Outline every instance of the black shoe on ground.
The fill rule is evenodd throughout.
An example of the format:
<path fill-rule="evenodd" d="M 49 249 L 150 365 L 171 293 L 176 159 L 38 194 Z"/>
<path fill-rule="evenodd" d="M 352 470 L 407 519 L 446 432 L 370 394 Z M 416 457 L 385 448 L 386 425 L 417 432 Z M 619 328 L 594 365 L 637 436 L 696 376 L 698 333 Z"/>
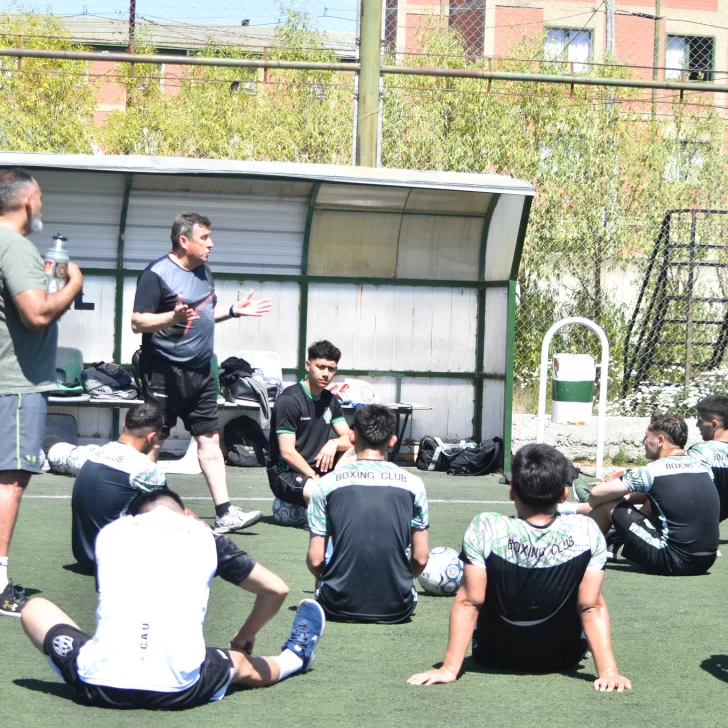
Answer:
<path fill-rule="evenodd" d="M 15 585 L 10 580 L 7 585 L 0 595 L 0 615 L 19 618 L 21 610 L 27 601 L 24 590 L 21 586 Z"/>
<path fill-rule="evenodd" d="M 615 530 L 611 530 L 606 536 L 607 550 L 607 561 L 616 561 L 620 548 L 624 545 L 624 541 L 620 538 Z"/>

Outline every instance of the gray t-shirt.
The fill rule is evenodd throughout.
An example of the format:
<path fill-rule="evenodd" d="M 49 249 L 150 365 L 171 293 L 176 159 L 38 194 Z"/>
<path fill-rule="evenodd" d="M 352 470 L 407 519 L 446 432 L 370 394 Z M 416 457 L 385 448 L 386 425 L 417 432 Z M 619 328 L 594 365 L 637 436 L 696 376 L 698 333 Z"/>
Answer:
<path fill-rule="evenodd" d="M 29 290 L 45 290 L 46 283 L 43 260 L 34 244 L 5 225 L 0 225 L 0 395 L 48 391 L 56 388 L 56 377 L 55 370 L 58 332 L 56 322 L 39 330 L 31 330 L 23 324 L 13 300 L 15 296 Z"/>

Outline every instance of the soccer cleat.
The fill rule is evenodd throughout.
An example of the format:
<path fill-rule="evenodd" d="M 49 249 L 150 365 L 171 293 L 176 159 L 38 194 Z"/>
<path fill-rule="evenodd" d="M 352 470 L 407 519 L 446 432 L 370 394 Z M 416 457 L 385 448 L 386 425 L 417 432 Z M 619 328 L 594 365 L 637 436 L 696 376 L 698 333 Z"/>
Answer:
<path fill-rule="evenodd" d="M 215 516 L 215 526 L 214 531 L 219 534 L 224 534 L 236 531 L 250 526 L 258 522 L 262 516 L 262 511 L 257 511 L 245 512 L 238 507 L 233 505 L 229 509 L 226 514 L 221 517 Z"/>
<path fill-rule="evenodd" d="M 614 529 L 606 535 L 607 551 L 607 561 L 616 561 L 619 549 L 625 544 L 623 540 Z"/>
<path fill-rule="evenodd" d="M 20 612 L 27 602 L 24 590 L 21 586 L 13 584 L 10 580 L 0 595 L 0 614 L 7 616 L 19 618 L 21 616 Z"/>
<path fill-rule="evenodd" d="M 584 480 L 577 478 L 572 482 L 572 492 L 575 499 L 580 503 L 587 503 L 589 499 L 591 488 Z"/>
<path fill-rule="evenodd" d="M 326 620 L 323 610 L 317 602 L 311 599 L 304 599 L 299 604 L 288 641 L 282 646 L 282 650 L 288 649 L 304 661 L 300 672 L 307 672 L 312 666 L 316 647 L 320 638 L 324 631 Z"/>

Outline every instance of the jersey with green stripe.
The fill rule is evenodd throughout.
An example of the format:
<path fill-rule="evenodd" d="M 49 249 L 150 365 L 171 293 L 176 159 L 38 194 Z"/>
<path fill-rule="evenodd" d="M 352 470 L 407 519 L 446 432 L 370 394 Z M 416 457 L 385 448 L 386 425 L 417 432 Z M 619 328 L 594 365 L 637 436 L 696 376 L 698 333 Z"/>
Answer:
<path fill-rule="evenodd" d="M 285 472 L 292 469 L 280 456 L 278 436 L 282 434 L 295 434 L 295 449 L 305 459 L 309 466 L 318 472 L 316 465 L 316 457 L 331 435 L 332 425 L 345 421 L 339 400 L 329 391 L 324 389 L 319 396 L 312 396 L 307 386 L 303 381 L 285 389 L 276 400 L 271 420 L 269 456 L 269 467 L 278 466 L 278 472 Z"/>
<path fill-rule="evenodd" d="M 708 465 L 690 454 L 665 456 L 644 466 L 627 471 L 622 477 L 623 484 L 632 492 L 645 493 L 650 501 L 652 512 L 652 522 L 660 534 L 660 541 L 664 548 L 671 550 L 682 559 L 689 560 L 693 555 L 716 552 L 718 540 L 720 503 L 713 479 L 713 472 Z"/>
<path fill-rule="evenodd" d="M 357 460 L 317 480 L 307 512 L 311 534 L 330 538 L 333 544 L 333 554 L 321 577 L 317 598 L 329 617 L 347 621 L 389 623 L 401 622 L 410 616 L 416 606 L 416 593 L 413 587 L 413 575 L 409 559 L 413 530 L 425 530 L 429 527 L 428 506 L 424 484 L 419 477 L 391 463 L 379 460 Z"/>
<path fill-rule="evenodd" d="M 720 510 L 719 521 L 728 520 L 728 442 L 716 440 L 711 440 L 697 443 L 689 448 L 688 453 L 711 468 L 715 485 L 718 491 L 720 503 Z"/>
<path fill-rule="evenodd" d="M 486 570 L 486 595 L 479 613 L 472 654 L 477 661 L 490 666 L 517 670 L 548 671 L 566 669 L 578 661 L 586 650 L 577 605 L 578 589 L 587 570 L 602 571 L 606 563 L 606 543 L 595 521 L 582 515 L 557 515 L 545 525 L 537 526 L 519 518 L 493 513 L 482 513 L 473 520 L 465 535 L 461 557 L 465 563 Z"/>

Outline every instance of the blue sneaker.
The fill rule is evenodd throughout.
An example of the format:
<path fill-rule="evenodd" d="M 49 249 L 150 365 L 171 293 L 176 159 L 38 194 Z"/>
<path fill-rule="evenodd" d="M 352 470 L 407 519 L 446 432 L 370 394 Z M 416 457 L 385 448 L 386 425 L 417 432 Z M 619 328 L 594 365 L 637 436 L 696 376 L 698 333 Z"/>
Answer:
<path fill-rule="evenodd" d="M 324 631 L 326 622 L 323 610 L 317 602 L 311 599 L 304 599 L 299 604 L 288 641 L 282 646 L 283 650 L 288 649 L 302 659 L 303 665 L 300 672 L 307 672 L 312 666 L 316 647 L 320 638 Z"/>

